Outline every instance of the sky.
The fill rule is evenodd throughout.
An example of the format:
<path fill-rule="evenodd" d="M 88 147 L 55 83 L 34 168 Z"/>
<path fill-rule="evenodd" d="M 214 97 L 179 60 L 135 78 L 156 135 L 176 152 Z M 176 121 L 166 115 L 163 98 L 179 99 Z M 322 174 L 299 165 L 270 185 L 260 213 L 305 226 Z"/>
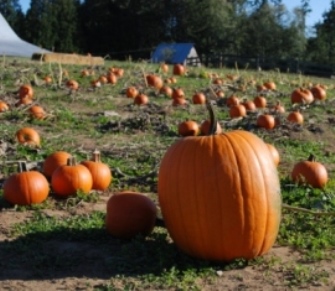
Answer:
<path fill-rule="evenodd" d="M 322 14 L 330 9 L 330 4 L 331 0 L 309 0 L 310 6 L 312 10 L 312 12 L 307 15 L 306 22 L 307 26 L 312 26 L 317 22 L 318 22 L 322 20 Z M 287 7 L 289 11 L 293 11 L 293 8 L 301 5 L 301 0 L 282 0 L 283 4 Z M 22 8 L 23 12 L 26 12 L 30 5 L 30 0 L 19 0 L 19 2 Z"/>

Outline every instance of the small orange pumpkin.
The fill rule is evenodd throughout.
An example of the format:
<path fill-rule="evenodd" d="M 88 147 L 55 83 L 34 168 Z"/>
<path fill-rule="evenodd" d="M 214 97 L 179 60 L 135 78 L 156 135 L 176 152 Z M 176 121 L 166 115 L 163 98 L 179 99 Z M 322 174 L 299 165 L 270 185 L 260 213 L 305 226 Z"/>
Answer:
<path fill-rule="evenodd" d="M 32 99 L 34 95 L 34 91 L 31 85 L 27 84 L 23 84 L 25 85 L 21 85 L 19 89 L 19 96 L 20 98 L 24 98 L 28 97 L 28 98 Z"/>
<path fill-rule="evenodd" d="M 301 104 L 309 104 L 313 102 L 314 101 L 314 97 L 312 93 L 309 89 L 301 88 L 296 88 L 291 94 L 291 103 L 294 104 L 296 103 Z"/>
<path fill-rule="evenodd" d="M 156 219 L 157 211 L 155 203 L 149 198 L 141 193 L 131 192 L 120 192 L 112 195 L 107 202 L 106 221 L 106 228 L 108 233 L 118 238 L 125 239 L 131 239 L 138 235 L 148 236 L 154 228 Z"/>
<path fill-rule="evenodd" d="M 307 161 L 302 161 L 295 164 L 291 173 L 291 177 L 293 181 L 300 184 L 305 183 L 315 188 L 324 188 L 328 181 L 328 173 L 324 165 L 320 163 L 315 161 L 314 155 L 310 155 Z"/>
<path fill-rule="evenodd" d="M 175 64 L 173 67 L 173 74 L 176 75 L 184 75 L 186 71 L 184 65 L 180 64 Z"/>
<path fill-rule="evenodd" d="M 200 130 L 199 124 L 195 121 L 191 120 L 187 120 L 182 122 L 178 125 L 178 131 L 179 135 L 184 136 L 195 136 L 199 134 Z"/>
<path fill-rule="evenodd" d="M 4 195 L 4 199 L 10 203 L 16 205 L 28 205 L 42 203 L 48 197 L 49 193 L 49 184 L 45 177 L 41 173 L 37 171 L 27 171 L 25 162 L 19 164 L 20 169 L 19 173 L 14 174 L 7 178 L 5 182 L 3 187 Z"/>
<path fill-rule="evenodd" d="M 45 158 L 42 169 L 43 174 L 48 178 L 51 178 L 52 175 L 55 170 L 60 166 L 66 165 L 68 160 L 71 156 L 71 154 L 67 152 L 63 151 L 58 151 L 54 152 Z"/>
<path fill-rule="evenodd" d="M 101 162 L 101 156 L 100 151 L 96 150 L 95 150 L 92 155 L 92 160 L 82 161 L 81 164 L 88 168 L 92 175 L 93 180 L 93 184 L 92 189 L 97 190 L 103 191 L 106 190 L 112 181 L 112 174 L 110 169 L 108 165 L 104 163 Z"/>
<path fill-rule="evenodd" d="M 66 165 L 59 166 L 52 174 L 51 179 L 51 185 L 53 190 L 56 194 L 60 196 L 65 197 L 76 194 L 80 189 L 84 194 L 88 194 L 92 189 L 93 183 L 93 179 L 91 173 L 88 168 L 80 164 L 76 164 L 75 157 L 70 157 L 68 160 Z"/>
<path fill-rule="evenodd" d="M 255 97 L 254 100 L 255 106 L 258 108 L 265 108 L 267 104 L 267 100 L 264 96 L 260 95 L 259 95 Z"/>
<path fill-rule="evenodd" d="M 25 127 L 20 129 L 16 132 L 16 138 L 17 140 L 20 144 L 33 146 L 40 147 L 41 141 L 39 133 L 34 129 L 29 127 Z"/>
<path fill-rule="evenodd" d="M 4 112 L 9 110 L 9 107 L 7 103 L 3 101 L 0 101 L 0 112 Z"/>
<path fill-rule="evenodd" d="M 38 105 L 34 105 L 29 108 L 29 112 L 32 117 L 39 120 L 43 120 L 46 116 L 46 113 L 42 107 Z"/>
<path fill-rule="evenodd" d="M 273 129 L 275 126 L 276 125 L 274 116 L 269 114 L 260 114 L 257 118 L 256 124 L 260 127 L 268 130 Z"/>
<path fill-rule="evenodd" d="M 200 92 L 196 92 L 192 97 L 192 100 L 193 104 L 205 104 L 206 102 L 206 97 L 204 93 Z"/>
<path fill-rule="evenodd" d="M 134 104 L 139 106 L 148 104 L 149 103 L 149 99 L 148 96 L 143 93 L 141 93 L 137 95 L 134 99 Z"/>
<path fill-rule="evenodd" d="M 301 126 L 304 122 L 304 118 L 302 114 L 303 113 L 301 113 L 297 110 L 290 112 L 287 117 L 287 120 L 292 123 L 301 124 Z"/>
<path fill-rule="evenodd" d="M 79 83 L 75 80 L 68 80 L 66 83 L 66 87 L 70 89 L 71 91 L 75 91 L 79 89 Z"/>
<path fill-rule="evenodd" d="M 135 86 L 129 86 L 126 90 L 126 96 L 129 98 L 135 98 L 139 93 L 139 92 Z"/>

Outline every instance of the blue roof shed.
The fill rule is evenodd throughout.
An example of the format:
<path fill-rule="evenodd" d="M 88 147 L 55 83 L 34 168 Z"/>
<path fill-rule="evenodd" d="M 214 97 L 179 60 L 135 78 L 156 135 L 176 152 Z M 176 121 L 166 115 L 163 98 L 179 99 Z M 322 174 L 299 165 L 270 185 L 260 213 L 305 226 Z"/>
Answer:
<path fill-rule="evenodd" d="M 156 48 L 152 54 L 151 61 L 154 63 L 158 63 L 165 62 L 171 64 L 176 64 L 193 65 L 200 66 L 200 60 L 196 51 L 193 43 L 160 43 Z"/>

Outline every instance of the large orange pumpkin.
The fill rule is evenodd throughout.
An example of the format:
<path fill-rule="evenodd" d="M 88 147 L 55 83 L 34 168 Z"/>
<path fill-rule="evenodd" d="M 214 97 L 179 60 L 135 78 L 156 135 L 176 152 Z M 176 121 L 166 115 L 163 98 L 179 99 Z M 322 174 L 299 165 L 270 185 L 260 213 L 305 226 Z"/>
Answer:
<path fill-rule="evenodd" d="M 24 163 L 20 165 L 20 172 L 12 175 L 6 179 L 3 187 L 4 193 L 4 199 L 8 201 L 9 203 L 19 205 L 28 205 L 41 203 L 48 197 L 49 193 L 49 184 L 45 177 L 41 173 L 37 171 L 26 171 Z"/>
<path fill-rule="evenodd" d="M 76 164 L 75 160 L 72 156 L 68 161 L 66 165 L 60 166 L 54 171 L 51 177 L 51 185 L 54 192 L 59 196 L 66 197 L 72 195 L 76 195 L 77 191 L 81 191 L 85 194 L 88 194 L 92 189 L 93 183 L 93 179 L 91 174 L 89 170 L 85 166 L 80 164 Z"/>
<path fill-rule="evenodd" d="M 89 160 L 81 162 L 81 164 L 88 168 L 92 175 L 93 180 L 93 184 L 92 189 L 97 190 L 103 191 L 107 189 L 110 184 L 112 180 L 112 174 L 110 169 L 108 165 L 102 162 L 101 161 L 101 156 L 100 151 L 96 150 L 95 150 L 92 155 L 92 160 Z"/>
<path fill-rule="evenodd" d="M 111 196 L 107 203 L 106 226 L 107 232 L 118 238 L 126 239 L 130 239 L 140 234 L 145 236 L 151 233 L 155 225 L 157 209 L 155 204 L 151 199 L 140 193 L 132 192 L 120 192 Z"/>
<path fill-rule="evenodd" d="M 273 158 L 264 141 L 252 133 L 240 130 L 215 135 L 192 137 L 186 137 L 178 140 L 167 150 L 161 162 L 158 181 L 158 190 L 159 202 L 166 227 L 173 240 L 180 249 L 189 255 L 199 258 L 217 261 L 228 261 L 238 258 L 252 259 L 268 252 L 275 242 L 279 228 L 281 216 L 281 201 L 279 177 Z M 216 121 L 211 117 L 211 133 L 216 131 L 215 127 Z"/>

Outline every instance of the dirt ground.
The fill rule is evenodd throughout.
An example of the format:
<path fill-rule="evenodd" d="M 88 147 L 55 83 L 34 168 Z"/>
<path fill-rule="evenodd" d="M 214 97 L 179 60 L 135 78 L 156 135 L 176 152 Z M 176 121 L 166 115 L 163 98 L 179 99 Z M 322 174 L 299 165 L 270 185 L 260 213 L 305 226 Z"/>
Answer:
<path fill-rule="evenodd" d="M 54 238 L 43 241 L 33 251 L 29 246 L 29 238 L 13 240 L 8 231 L 13 224 L 23 222 L 31 218 L 31 212 L 18 212 L 8 209 L 0 213 L 0 290 L 121 290 L 123 289 L 108 289 L 113 271 L 108 264 L 109 256 L 104 249 L 96 248 L 93 241 L 83 241 L 79 240 L 71 241 Z M 272 249 L 264 258 L 266 263 L 253 266 L 247 266 L 240 269 L 217 271 L 217 276 L 209 282 L 204 281 L 198 282 L 202 290 L 331 290 L 335 290 L 335 266 L 333 260 L 326 260 L 312 264 L 303 261 L 301 254 L 290 248 L 275 245 Z M 325 281 L 312 280 L 298 288 L 288 286 L 288 281 L 292 280 L 292 276 L 296 276 L 294 267 L 297 263 L 302 264 L 313 274 L 317 277 L 327 274 Z M 104 211 L 108 195 L 106 194 L 96 203 L 82 203 L 76 207 L 74 214 L 82 214 L 89 213 L 95 210 Z M 60 218 L 64 218 L 72 214 L 57 210 L 42 210 L 46 215 Z M 140 290 L 135 288 L 132 290 Z"/>

